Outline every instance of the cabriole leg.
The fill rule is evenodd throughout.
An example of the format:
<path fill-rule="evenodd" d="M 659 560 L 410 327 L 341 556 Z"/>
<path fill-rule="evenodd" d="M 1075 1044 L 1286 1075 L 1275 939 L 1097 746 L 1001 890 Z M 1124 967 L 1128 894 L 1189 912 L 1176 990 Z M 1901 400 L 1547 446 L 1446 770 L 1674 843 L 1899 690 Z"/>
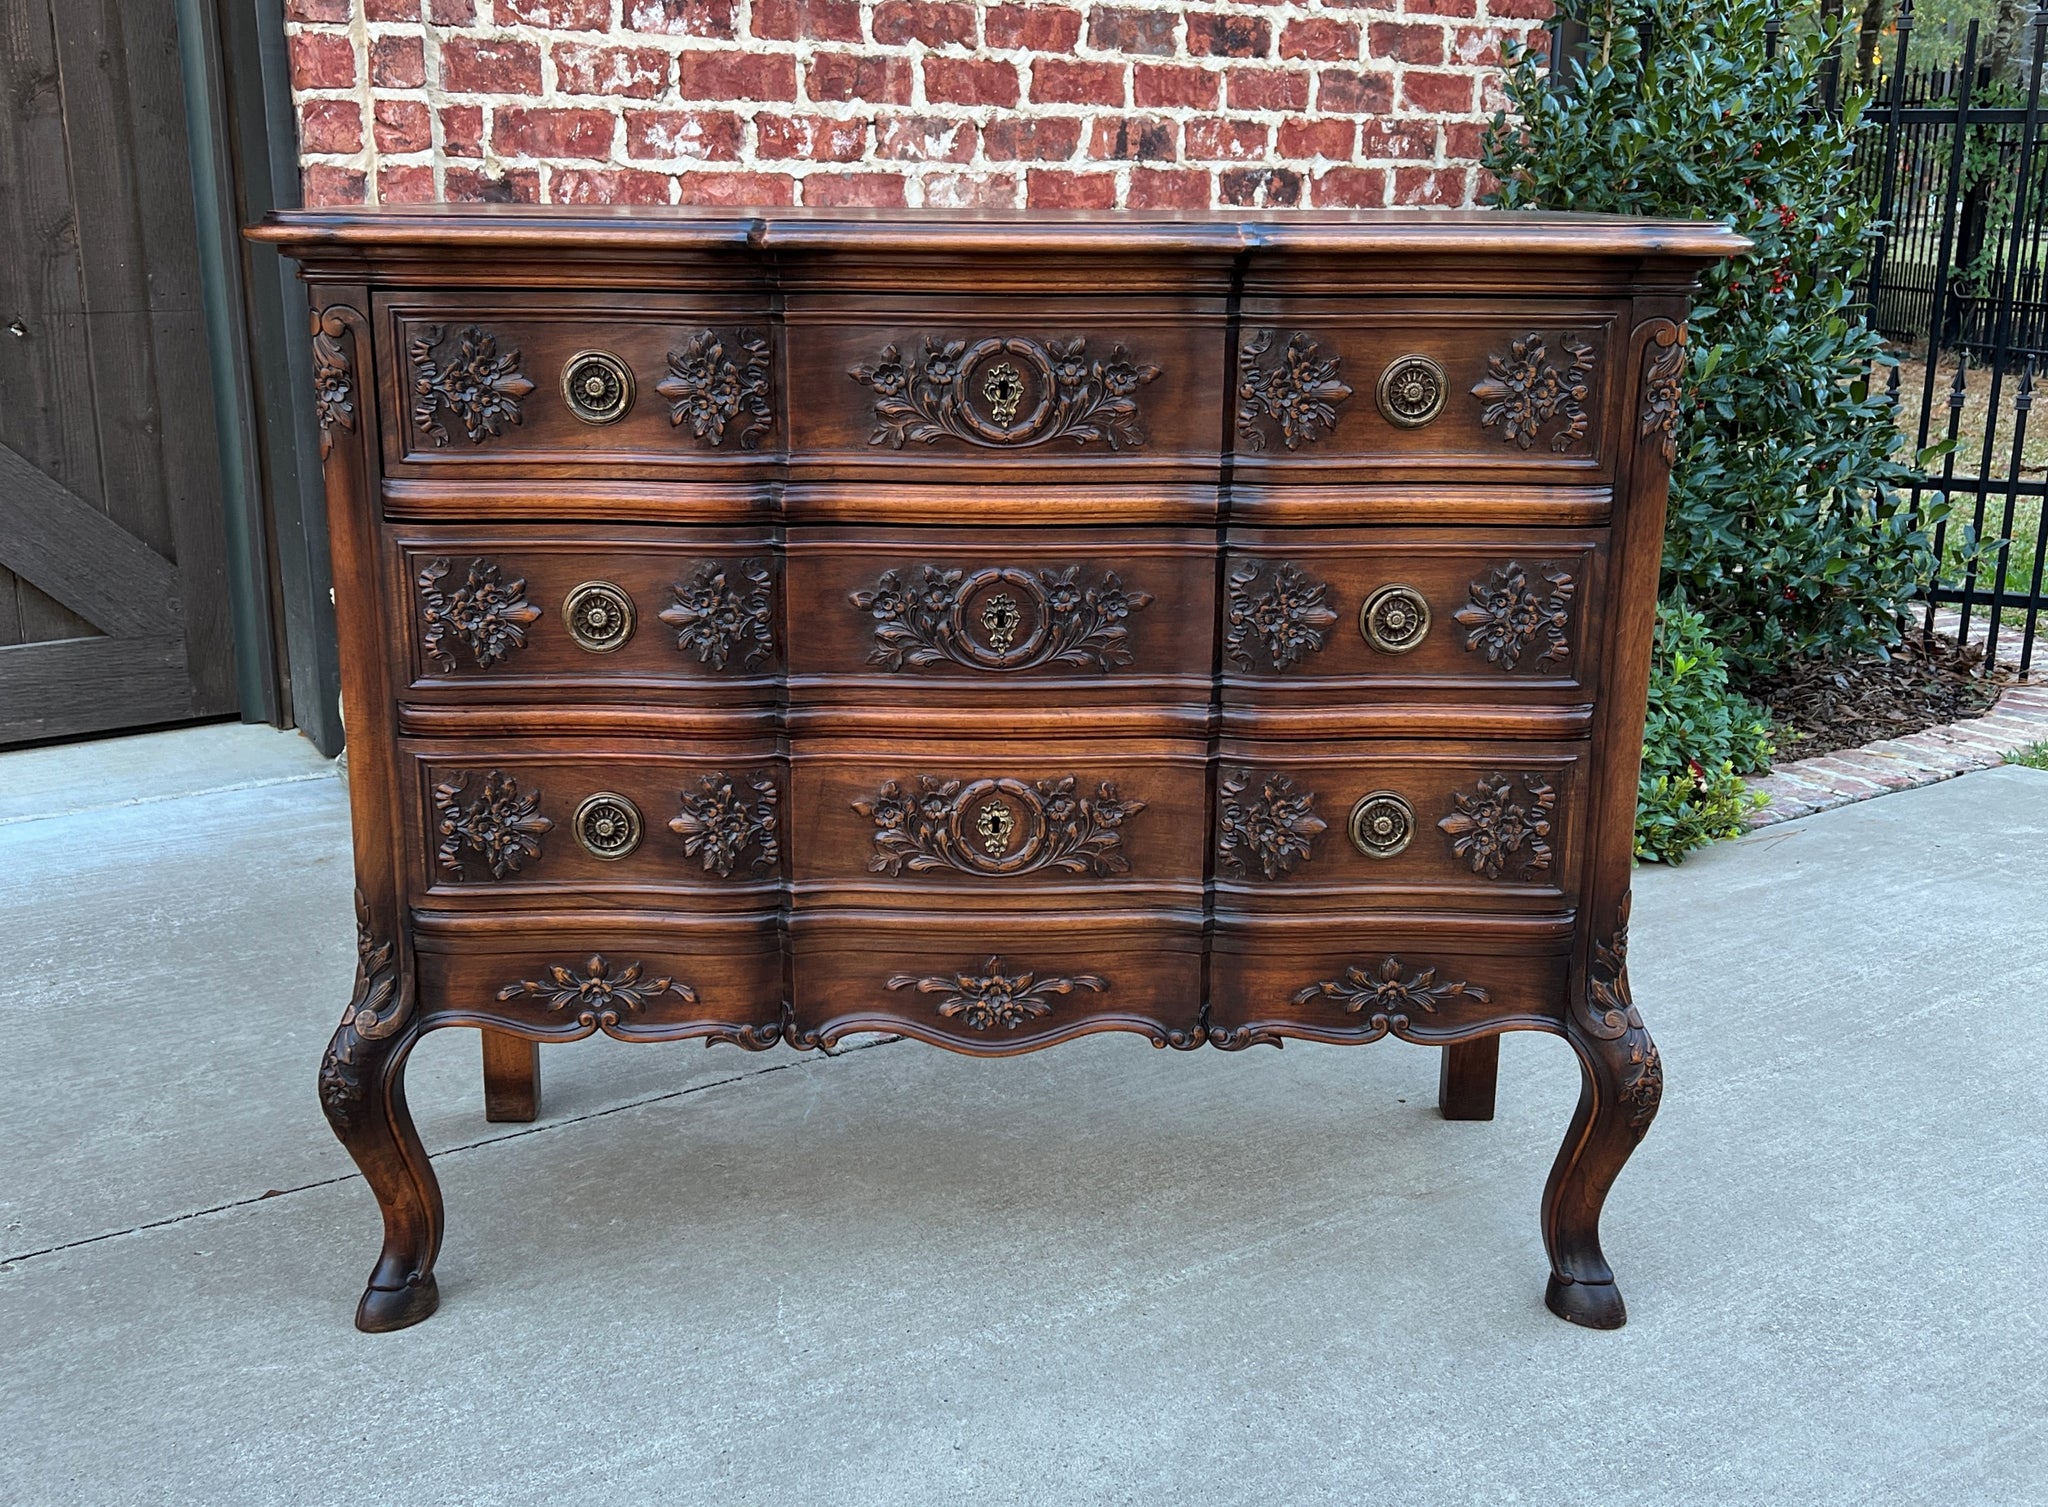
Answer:
<path fill-rule="evenodd" d="M 539 1044 L 506 1032 L 485 1029 L 481 1031 L 485 1110 L 487 1122 L 530 1123 L 539 1117 L 541 1100 Z"/>
<path fill-rule="evenodd" d="M 359 920 L 359 967 L 353 997 L 324 1057 L 319 1077 L 320 1097 L 329 1122 L 377 1197 L 384 1221 L 384 1246 L 358 1307 L 355 1325 L 367 1333 L 405 1328 L 428 1317 L 438 1305 L 438 1292 L 432 1272 L 444 1228 L 441 1193 L 410 1115 L 404 1094 L 403 1071 L 420 1031 L 411 995 L 401 988 L 389 943 L 376 946 Z"/>
<path fill-rule="evenodd" d="M 1553 1271 L 1546 1290 L 1546 1305 L 1562 1318 L 1595 1328 L 1619 1328 L 1626 1322 L 1626 1309 L 1600 1245 L 1599 1218 L 1609 1189 L 1656 1115 L 1663 1087 L 1660 1055 L 1629 996 L 1625 963 L 1626 919 L 1612 946 L 1596 945 L 1584 1005 L 1570 1012 L 1566 1035 L 1583 1067 L 1581 1098 L 1545 1189 L 1542 1228 Z"/>
<path fill-rule="evenodd" d="M 1468 1042 L 1453 1044 L 1442 1048 L 1439 1088 L 1439 1109 L 1445 1120 L 1488 1121 L 1494 1119 L 1500 1036 L 1493 1034 Z"/>

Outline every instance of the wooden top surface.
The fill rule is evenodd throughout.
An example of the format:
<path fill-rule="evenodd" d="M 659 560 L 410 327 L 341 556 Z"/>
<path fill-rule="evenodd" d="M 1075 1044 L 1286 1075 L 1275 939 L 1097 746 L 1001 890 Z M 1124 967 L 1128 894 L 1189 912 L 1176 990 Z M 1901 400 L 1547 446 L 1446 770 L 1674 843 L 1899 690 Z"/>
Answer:
<path fill-rule="evenodd" d="M 721 251 L 999 253 L 1078 255 L 1282 253 L 1365 256 L 1422 253 L 1502 256 L 1626 257 L 1707 261 L 1742 253 L 1750 243 L 1719 222 L 1633 219 L 1602 215 L 1537 212 L 1394 210 L 1212 212 L 778 209 L 753 212 L 678 206 L 434 205 L 276 212 L 246 234 L 291 252 L 389 249 L 502 250 L 564 249 L 715 253 Z"/>

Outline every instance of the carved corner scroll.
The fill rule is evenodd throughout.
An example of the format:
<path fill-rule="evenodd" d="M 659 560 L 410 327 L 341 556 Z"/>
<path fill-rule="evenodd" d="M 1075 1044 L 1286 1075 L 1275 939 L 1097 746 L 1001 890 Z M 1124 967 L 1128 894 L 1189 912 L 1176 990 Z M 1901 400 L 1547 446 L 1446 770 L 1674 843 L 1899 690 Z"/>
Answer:
<path fill-rule="evenodd" d="M 1537 567 L 1537 584 L 1531 584 L 1530 574 L 1519 562 L 1511 561 L 1495 569 L 1487 580 L 1471 584 L 1469 602 L 1454 613 L 1455 619 L 1467 629 L 1465 645 L 1468 652 L 1478 652 L 1505 671 L 1514 671 L 1526 651 L 1540 642 L 1541 650 L 1534 662 L 1540 671 L 1567 660 L 1571 652 L 1568 633 L 1575 582 L 1568 572 L 1546 563 Z"/>
<path fill-rule="evenodd" d="M 945 869 L 978 876 L 1015 876 L 1050 869 L 1101 876 L 1126 873 L 1131 865 L 1122 845 L 1124 823 L 1148 806 L 1144 800 L 1121 798 L 1113 781 L 1102 781 L 1092 796 L 1079 790 L 1077 776 L 1050 777 L 1031 783 L 1009 778 L 959 780 L 921 774 L 915 794 L 906 792 L 898 781 L 886 781 L 874 796 L 852 803 L 855 810 L 875 824 L 869 870 L 894 876 Z"/>
<path fill-rule="evenodd" d="M 478 857 L 497 881 L 519 873 L 524 863 L 544 856 L 540 837 L 553 829 L 553 821 L 539 812 L 541 792 L 523 793 L 515 779 L 496 769 L 487 772 L 479 789 L 469 790 L 470 771 L 455 772 L 434 784 L 432 792 L 438 840 L 436 856 L 439 867 L 449 878 L 459 882 L 467 877 L 466 860 L 470 854 Z"/>
<path fill-rule="evenodd" d="M 1338 619 L 1326 602 L 1328 588 L 1293 562 L 1280 562 L 1270 569 L 1255 560 L 1233 566 L 1227 582 L 1225 654 L 1246 669 L 1282 671 L 1324 645 L 1326 629 Z"/>
<path fill-rule="evenodd" d="M 1009 972 L 1001 956 L 988 957 L 980 974 L 966 973 L 936 976 L 895 975 L 887 980 L 889 990 L 914 989 L 921 993 L 937 993 L 946 995 L 935 1007 L 941 1018 L 954 1019 L 972 1031 L 984 1032 L 997 1027 L 1011 1031 L 1030 1021 L 1047 1017 L 1054 1012 L 1050 997 L 1066 996 L 1079 988 L 1102 993 L 1110 988 L 1106 979 L 1090 974 L 1039 977 L 1031 971 Z"/>
<path fill-rule="evenodd" d="M 365 1103 L 366 1091 L 361 1076 L 369 1065 L 365 1058 L 365 1047 L 398 1035 L 412 1015 L 412 992 L 403 988 L 392 940 L 379 940 L 372 934 L 367 903 L 360 887 L 355 892 L 358 965 L 351 997 L 324 1057 L 319 1075 L 319 1092 L 326 1115 L 338 1132 L 347 1132 Z"/>
<path fill-rule="evenodd" d="M 1662 1059 L 1632 999 L 1627 970 L 1628 933 L 1632 896 L 1624 896 L 1619 906 L 1617 924 L 1610 941 L 1595 940 L 1584 998 L 1574 1001 L 1574 1027 L 1599 1040 L 1618 1043 L 1624 1060 L 1619 1093 L 1622 1106 L 1628 1111 L 1628 1127 L 1640 1141 L 1659 1108 L 1663 1085 Z"/>
<path fill-rule="evenodd" d="M 1276 424 L 1283 444 L 1291 451 L 1324 438 L 1335 426 L 1338 409 L 1351 397 L 1353 389 L 1341 379 L 1341 356 L 1322 354 L 1316 342 L 1303 331 L 1293 331 L 1277 357 L 1266 362 L 1277 330 L 1261 329 L 1248 332 L 1240 347 L 1236 421 L 1238 436 L 1248 450 L 1261 451 L 1268 445 L 1267 422 Z"/>
<path fill-rule="evenodd" d="M 1454 810 L 1437 824 L 1450 839 L 1454 856 L 1468 863 L 1472 872 L 1490 879 L 1500 879 L 1512 864 L 1526 880 L 1548 872 L 1554 855 L 1550 844 L 1556 799 L 1552 785 L 1527 774 L 1520 776 L 1520 791 L 1512 777 L 1498 772 L 1481 777 L 1472 792 L 1453 792 Z"/>
<path fill-rule="evenodd" d="M 1362 1017 L 1371 1033 L 1367 1041 L 1389 1034 L 1406 1035 L 1411 1031 L 1414 1013 L 1435 1014 L 1438 1006 L 1450 999 L 1465 999 L 1482 1005 L 1491 1002 L 1487 990 L 1463 981 L 1438 980 L 1435 968 L 1412 970 L 1390 955 L 1374 968 L 1351 964 L 1339 978 L 1308 984 L 1291 998 L 1297 1006 L 1327 1001 L 1353 1016 Z"/>
<path fill-rule="evenodd" d="M 1148 592 L 1126 588 L 1117 572 L 1105 572 L 1092 582 L 1081 579 L 1079 564 L 1058 568 L 986 567 L 973 571 L 927 564 L 883 572 L 873 588 L 851 592 L 849 602 L 873 617 L 875 645 L 867 660 L 894 671 L 921 670 L 947 661 L 977 671 L 1014 672 L 1054 664 L 1110 670 L 1131 663 L 1128 620 L 1154 600 Z"/>
<path fill-rule="evenodd" d="M 1532 448 L 1544 427 L 1560 419 L 1564 424 L 1552 434 L 1549 449 L 1560 454 L 1584 440 L 1588 426 L 1594 352 L 1592 344 L 1568 332 L 1557 341 L 1570 361 L 1562 369 L 1550 359 L 1543 335 L 1533 332 L 1510 342 L 1509 352 L 1488 355 L 1488 374 L 1470 390 L 1482 403 L 1481 426 L 1500 429 L 1502 439 L 1526 451 Z"/>
<path fill-rule="evenodd" d="M 437 353 L 445 335 L 442 325 L 423 326 L 407 346 L 413 373 L 412 421 L 438 447 L 447 445 L 450 436 L 442 420 L 443 413 L 459 422 L 472 445 L 502 433 L 505 426 L 523 423 L 522 401 L 536 386 L 520 370 L 521 355 L 517 348 L 500 356 L 494 336 L 472 325 L 459 333 L 455 352 L 444 359 Z"/>
<path fill-rule="evenodd" d="M 1667 466 L 1676 462 L 1678 430 L 1682 412 L 1682 382 L 1687 360 L 1685 329 L 1666 319 L 1649 321 L 1646 327 L 1651 339 L 1643 391 L 1640 430 L 1644 438 L 1655 437 L 1657 449 Z"/>
<path fill-rule="evenodd" d="M 739 779 L 720 771 L 702 776 L 697 794 L 683 793 L 680 813 L 668 826 L 682 839 L 686 855 L 701 858 L 703 870 L 727 878 L 751 851 L 751 866 L 757 870 L 773 870 L 779 861 L 778 816 L 779 790 L 768 770 L 757 770 Z"/>
<path fill-rule="evenodd" d="M 1248 877 L 1255 871 L 1268 880 L 1283 877 L 1312 856 L 1314 841 L 1328 826 L 1314 811 L 1315 792 L 1298 789 L 1289 776 L 1242 767 L 1225 767 L 1220 780 L 1217 819 L 1217 855 L 1224 868 L 1232 874 Z"/>
<path fill-rule="evenodd" d="M 312 313 L 312 345 L 316 414 L 321 431 L 320 452 L 323 462 L 332 451 L 334 429 L 355 432 L 354 378 L 350 353 L 342 338 L 348 331 L 347 323 L 338 307 Z"/>
<path fill-rule="evenodd" d="M 714 448 L 721 446 L 733 425 L 738 449 L 754 451 L 775 423 L 771 398 L 771 346 L 753 328 L 722 331 L 705 328 L 687 340 L 681 350 L 667 353 L 668 374 L 655 389 L 669 401 L 671 426 L 688 428 L 696 439 Z"/>
<path fill-rule="evenodd" d="M 649 978 L 644 964 L 636 961 L 619 969 L 601 954 L 591 956 L 581 969 L 563 964 L 550 965 L 543 979 L 513 982 L 498 990 L 498 1000 L 507 1001 L 524 996 L 540 998 L 550 1011 L 576 1010 L 578 1023 L 590 1030 L 612 1031 L 620 1024 L 622 1011 L 629 1015 L 642 1011 L 651 999 L 671 994 L 692 1005 L 698 1003 L 695 989 L 668 976 Z"/>
<path fill-rule="evenodd" d="M 723 561 L 703 561 L 688 580 L 672 586 L 673 603 L 659 614 L 659 619 L 676 631 L 678 649 L 696 654 L 699 662 L 721 671 L 736 658 L 741 669 L 749 668 L 773 650 L 773 579 L 769 568 L 759 559 L 743 559 L 734 567 Z"/>
<path fill-rule="evenodd" d="M 1140 421 L 1138 390 L 1161 376 L 1161 367 L 1134 361 L 1122 344 L 1113 345 L 1107 358 L 1089 356 L 1085 337 L 1045 340 L 1017 337 L 984 338 L 972 341 L 924 335 L 921 353 L 906 357 L 896 343 L 883 346 L 878 361 L 849 368 L 849 377 L 872 390 L 875 426 L 868 443 L 901 449 L 907 441 L 931 444 L 945 436 L 984 448 L 1024 448 L 1067 439 L 1080 446 L 1099 440 L 1114 450 L 1140 449 L 1148 439 Z"/>
<path fill-rule="evenodd" d="M 542 609 L 526 599 L 524 577 L 501 582 L 497 563 L 484 559 L 473 559 L 460 586 L 445 586 L 453 565 L 449 557 L 439 557 L 423 567 L 416 578 L 422 626 L 422 648 L 429 661 L 444 674 L 455 670 L 457 662 L 452 643 L 466 645 L 478 668 L 487 668 L 526 645 L 526 627 L 542 615 Z"/>

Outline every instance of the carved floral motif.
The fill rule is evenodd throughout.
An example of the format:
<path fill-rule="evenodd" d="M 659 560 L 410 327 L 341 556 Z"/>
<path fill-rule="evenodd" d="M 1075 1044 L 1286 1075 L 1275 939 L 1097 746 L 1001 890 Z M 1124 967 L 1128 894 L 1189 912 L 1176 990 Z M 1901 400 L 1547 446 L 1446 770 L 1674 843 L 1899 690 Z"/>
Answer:
<path fill-rule="evenodd" d="M 1077 776 L 1051 777 L 1031 784 L 1009 778 L 963 781 L 920 774 L 916 793 L 906 793 L 896 780 L 887 781 L 873 798 L 853 802 L 854 810 L 875 822 L 870 871 L 895 875 L 945 869 L 969 874 L 1010 876 L 1048 869 L 1107 876 L 1128 871 L 1129 861 L 1122 848 L 1122 824 L 1148 805 L 1144 800 L 1119 798 L 1114 782 L 1102 781 L 1093 796 L 1077 792 Z"/>
<path fill-rule="evenodd" d="M 500 356 L 494 336 L 473 326 L 461 331 L 454 356 L 443 365 L 434 355 L 445 334 L 442 325 L 423 326 L 407 348 L 414 371 L 412 416 L 415 424 L 439 447 L 448 444 L 449 435 L 439 416 L 442 410 L 459 421 L 472 445 L 502 433 L 504 425 L 523 423 L 521 400 L 535 388 L 519 369 L 520 353 L 517 349 Z"/>
<path fill-rule="evenodd" d="M 1509 355 L 1491 354 L 1488 358 L 1488 375 L 1470 390 L 1482 402 L 1481 423 L 1486 428 L 1500 427 L 1504 439 L 1524 450 L 1531 449 L 1542 427 L 1560 417 L 1566 422 L 1551 438 L 1550 450 L 1561 453 L 1584 438 L 1589 420 L 1585 405 L 1591 393 L 1593 346 L 1582 338 L 1568 333 L 1559 342 L 1572 361 L 1563 372 L 1548 359 L 1544 337 L 1534 332 L 1511 342 Z"/>
<path fill-rule="evenodd" d="M 1645 378 L 1640 432 L 1646 437 L 1655 436 L 1659 453 L 1668 466 L 1676 461 L 1677 435 L 1681 416 L 1682 380 L 1687 358 L 1684 331 L 1672 322 L 1655 321 L 1654 343 Z"/>
<path fill-rule="evenodd" d="M 524 795 L 513 778 L 495 769 L 485 775 L 481 789 L 472 795 L 467 789 L 470 771 L 457 772 L 437 782 L 432 791 L 439 839 L 437 863 L 454 880 L 465 878 L 465 856 L 472 853 L 481 857 L 494 880 L 518 873 L 525 861 L 543 856 L 539 837 L 552 829 L 554 822 L 539 813 L 540 791 Z"/>
<path fill-rule="evenodd" d="M 525 995 L 542 999 L 551 1011 L 563 1011 L 575 1006 L 579 1025 L 608 1031 L 619 1024 L 621 1011 L 637 1014 L 650 1000 L 670 993 L 690 1005 L 698 1002 L 693 988 L 669 977 L 647 978 L 644 964 L 636 961 L 613 973 L 613 965 L 603 955 L 592 955 L 580 972 L 570 965 L 552 965 L 543 979 L 511 983 L 500 989 L 497 998 L 505 1002 Z"/>
<path fill-rule="evenodd" d="M 1576 1007 L 1576 1024 L 1594 1038 L 1622 1043 L 1625 1061 L 1619 1092 L 1620 1101 L 1629 1111 L 1628 1125 L 1639 1140 L 1657 1113 L 1663 1086 L 1661 1056 L 1633 1003 L 1627 972 L 1628 931 L 1632 897 L 1626 895 L 1619 906 L 1617 926 L 1610 942 L 1595 941 L 1587 977 L 1587 997 Z"/>
<path fill-rule="evenodd" d="M 1114 345 L 1107 360 L 1087 356 L 1085 338 L 1041 341 L 1015 337 L 969 341 L 925 335 L 922 355 L 906 358 L 896 344 L 884 345 L 878 362 L 850 367 L 849 376 L 874 391 L 873 412 L 877 422 L 868 442 L 901 448 L 909 440 L 928 444 L 946 436 L 986 448 L 1028 447 L 1066 438 L 1079 445 L 1101 440 L 1116 450 L 1141 448 L 1147 438 L 1139 420 L 1138 389 L 1162 374 L 1158 366 L 1133 362 L 1123 345 Z M 992 360 L 1000 364 L 986 370 L 978 392 L 971 376 Z"/>
<path fill-rule="evenodd" d="M 1469 863 L 1472 872 L 1498 880 L 1511 860 L 1516 860 L 1525 879 L 1548 871 L 1553 855 L 1549 840 L 1556 797 L 1552 786 L 1530 775 L 1521 776 L 1522 789 L 1518 794 L 1513 777 L 1496 772 L 1481 778 L 1472 792 L 1453 792 L 1454 810 L 1437 824 L 1452 840 L 1453 854 Z"/>
<path fill-rule="evenodd" d="M 667 353 L 668 374 L 655 389 L 669 401 L 672 426 L 688 426 L 695 437 L 714 447 L 722 445 L 729 425 L 744 415 L 745 422 L 736 434 L 739 449 L 753 451 L 773 425 L 770 391 L 771 352 L 767 341 L 751 329 L 722 332 L 705 328 L 689 339 L 681 350 Z"/>
<path fill-rule="evenodd" d="M 1465 646 L 1469 652 L 1481 652 L 1504 671 L 1513 671 L 1526 650 L 1540 638 L 1543 646 L 1535 662 L 1540 670 L 1569 658 L 1568 626 L 1575 583 L 1569 573 L 1548 564 L 1537 567 L 1544 591 L 1531 585 L 1528 572 L 1520 563 L 1511 561 L 1493 571 L 1488 580 L 1470 585 L 1470 602 L 1456 611 L 1453 617 L 1468 630 Z"/>
<path fill-rule="evenodd" d="M 1048 996 L 1065 996 L 1080 988 L 1099 993 L 1110 987 L 1103 978 L 1086 974 L 1038 978 L 1030 970 L 1009 975 L 1002 957 L 989 957 L 979 975 L 968 973 L 944 976 L 895 975 L 886 982 L 891 990 L 913 988 L 921 993 L 941 993 L 947 996 L 935 1007 L 940 1017 L 957 1019 L 970 1030 L 986 1031 L 997 1026 L 1012 1031 L 1030 1020 L 1043 1018 L 1054 1012 Z"/>
<path fill-rule="evenodd" d="M 769 569 L 758 559 L 740 560 L 736 573 L 744 582 L 744 586 L 735 585 L 726 561 L 703 561 L 689 581 L 672 586 L 673 603 L 659 614 L 660 620 L 677 631 L 677 648 L 697 655 L 699 661 L 721 671 L 737 653 L 741 668 L 748 668 L 773 650 L 773 581 Z"/>
<path fill-rule="evenodd" d="M 1227 656 L 1247 668 L 1267 668 L 1279 672 L 1324 645 L 1323 629 L 1336 621 L 1337 615 L 1326 603 L 1327 584 L 1314 579 L 1293 562 L 1281 562 L 1270 570 L 1254 560 L 1234 565 L 1227 582 L 1227 628 L 1224 647 Z"/>
<path fill-rule="evenodd" d="M 779 860 L 778 814 L 779 791 L 768 770 L 757 770 L 740 780 L 721 771 L 702 776 L 698 793 L 681 795 L 681 813 L 668 824 L 683 840 L 685 854 L 701 858 L 704 870 L 726 878 L 751 848 L 753 869 L 773 869 Z"/>
<path fill-rule="evenodd" d="M 393 942 L 379 941 L 372 935 L 366 898 L 359 887 L 355 892 L 358 964 L 352 995 L 324 1057 L 319 1075 L 319 1092 L 325 1112 L 337 1131 L 346 1131 L 364 1101 L 365 1045 L 394 1037 L 412 1016 L 412 994 L 401 989 Z"/>
<path fill-rule="evenodd" d="M 873 616 L 875 645 L 867 660 L 892 670 L 921 669 L 946 661 L 977 670 L 1018 671 L 1055 663 L 1105 670 L 1130 664 L 1128 619 L 1154 600 L 1149 593 L 1125 588 L 1117 572 L 1105 572 L 1093 586 L 1080 581 L 1080 565 L 1053 568 L 990 567 L 974 571 L 925 564 L 910 570 L 886 570 L 873 588 L 852 592 L 850 603 Z M 983 608 L 971 626 L 970 607 L 979 600 Z"/>
<path fill-rule="evenodd" d="M 1266 329 L 1249 332 L 1239 350 L 1237 433 L 1247 448 L 1256 451 L 1266 448 L 1267 438 L 1263 420 L 1275 421 L 1287 450 L 1322 439 L 1335 425 L 1337 409 L 1352 395 L 1352 388 L 1340 379 L 1341 356 L 1322 357 L 1316 342 L 1300 331 L 1293 332 L 1275 362 L 1262 364 L 1277 331 Z"/>
<path fill-rule="evenodd" d="M 1410 1029 L 1410 1012 L 1433 1013 L 1446 999 L 1461 998 L 1485 1005 L 1491 997 L 1485 989 L 1460 981 L 1438 981 L 1434 968 L 1424 968 L 1411 974 L 1399 959 L 1388 956 L 1373 970 L 1356 964 L 1347 967 L 1341 978 L 1309 984 L 1292 997 L 1297 1006 L 1328 1000 L 1353 1016 L 1363 1015 L 1376 1036 L 1392 1032 L 1398 1034 Z"/>
<path fill-rule="evenodd" d="M 449 558 L 441 557 L 422 568 L 416 580 L 421 602 L 422 648 L 427 658 L 444 674 L 457 668 L 450 639 L 465 643 L 479 668 L 487 668 L 526 644 L 526 625 L 543 615 L 540 608 L 526 601 L 524 577 L 500 583 L 496 563 L 482 559 L 472 560 L 463 585 L 445 591 L 441 584 L 452 568 Z"/>
<path fill-rule="evenodd" d="M 1313 813 L 1314 792 L 1298 790 L 1286 775 L 1240 767 L 1224 769 L 1220 782 L 1217 824 L 1218 858 L 1234 874 L 1249 876 L 1254 869 L 1268 879 L 1282 877 L 1311 856 L 1314 838 L 1326 829 L 1326 823 Z"/>
<path fill-rule="evenodd" d="M 353 401 L 353 373 L 349 354 L 341 339 L 347 327 L 336 310 L 313 313 L 311 346 L 313 359 L 316 414 L 321 431 L 321 456 L 324 461 L 331 452 L 333 442 L 332 431 L 338 429 L 353 432 L 357 426 Z"/>

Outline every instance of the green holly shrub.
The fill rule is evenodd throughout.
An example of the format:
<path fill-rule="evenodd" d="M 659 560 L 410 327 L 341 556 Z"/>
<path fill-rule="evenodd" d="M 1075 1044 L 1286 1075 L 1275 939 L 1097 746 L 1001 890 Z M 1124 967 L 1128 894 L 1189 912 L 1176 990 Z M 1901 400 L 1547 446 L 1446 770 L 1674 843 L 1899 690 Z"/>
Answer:
<path fill-rule="evenodd" d="M 1700 613 L 1668 601 L 1658 607 L 1636 831 L 1638 858 L 1674 863 L 1700 844 L 1741 834 L 1744 818 L 1766 802 L 1741 777 L 1765 769 L 1774 750 L 1767 713 L 1730 687 L 1727 663 Z"/>
<path fill-rule="evenodd" d="M 1663 597 L 1702 628 L 1660 634 L 1653 696 L 1692 705 L 1711 683 L 1728 695 L 1727 723 L 1745 727 L 1755 709 L 1734 694 L 1798 659 L 1882 653 L 1902 634 L 1902 614 L 1934 567 L 1933 529 L 1948 513 L 1944 498 L 1910 499 L 1908 466 L 1884 380 L 1894 361 L 1854 307 L 1856 279 L 1873 244 L 1873 211 L 1850 176 L 1862 100 L 1851 91 L 1840 111 L 1819 110 L 1824 65 L 1845 22 L 1821 0 L 1566 0 L 1559 13 L 1584 24 L 1587 41 L 1551 69 L 1528 52 L 1509 59 L 1507 110 L 1495 118 L 1485 153 L 1499 207 L 1719 219 L 1752 240 L 1751 252 L 1707 270 L 1688 319 L 1689 358 L 1663 565 Z M 1707 749 L 1676 739 L 1646 755 L 1641 848 L 1666 859 L 1740 824 L 1733 779 Z M 1670 657 L 1681 641 L 1715 648 L 1726 673 L 1680 672 Z M 1689 726 L 1719 725 L 1696 708 Z"/>

